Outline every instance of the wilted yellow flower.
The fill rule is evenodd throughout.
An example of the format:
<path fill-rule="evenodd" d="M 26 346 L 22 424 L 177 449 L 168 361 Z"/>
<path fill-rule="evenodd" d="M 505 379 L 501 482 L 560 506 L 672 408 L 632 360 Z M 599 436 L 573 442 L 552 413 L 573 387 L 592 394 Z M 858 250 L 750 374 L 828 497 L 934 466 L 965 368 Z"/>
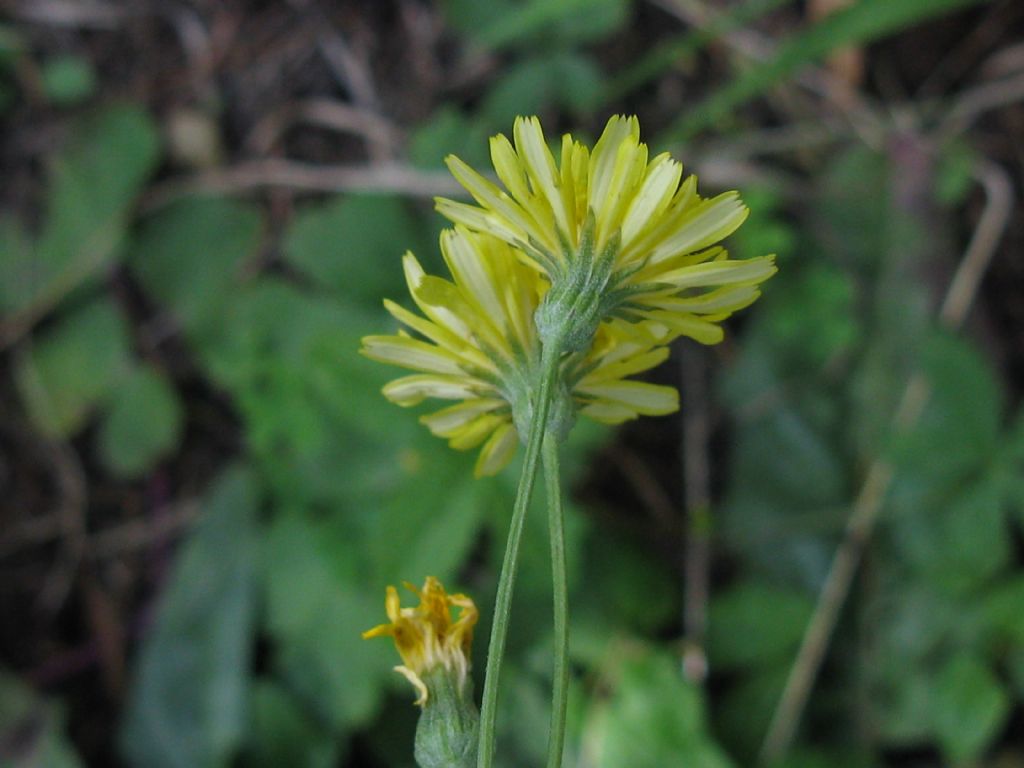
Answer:
<path fill-rule="evenodd" d="M 454 281 L 427 275 L 411 252 L 404 256 L 405 273 L 411 295 L 424 316 L 420 316 L 386 300 L 384 305 L 395 318 L 423 338 L 414 338 L 402 330 L 398 335 L 364 337 L 362 353 L 373 359 L 419 371 L 386 384 L 384 395 L 401 406 L 413 406 L 428 398 L 462 401 L 421 418 L 421 422 L 459 451 L 482 446 L 476 466 L 477 476 L 495 474 L 511 460 L 520 438 L 516 423 L 525 431 L 536 392 L 534 385 L 541 352 L 534 316 L 549 286 L 545 277 L 516 258 L 513 248 L 495 237 L 457 227 L 441 234 L 441 250 Z M 640 415 L 672 413 L 679 405 L 675 389 L 623 379 L 661 363 L 668 354 L 665 335 L 658 336 L 659 326 L 617 322 L 604 324 L 589 351 L 567 357 L 561 364 L 569 411 L 579 407 L 584 415 L 610 424 Z"/>
<path fill-rule="evenodd" d="M 426 578 L 423 588 L 419 589 L 407 582 L 403 584 L 421 600 L 419 606 L 402 608 L 397 590 L 392 585 L 387 588 L 385 606 L 389 622 L 373 628 L 363 633 L 364 639 L 386 636 L 392 637 L 404 664 L 394 668 L 408 679 L 418 693 L 417 706 L 424 706 L 431 695 L 423 678 L 433 671 L 441 670 L 454 679 L 458 691 L 464 690 L 469 672 L 473 630 L 480 614 L 471 598 L 462 594 L 448 594 L 439 580 L 432 576 Z M 451 607 L 459 608 L 459 616 L 453 621 Z"/>
<path fill-rule="evenodd" d="M 563 135 L 559 165 L 548 149 L 538 118 L 516 118 L 512 143 L 503 134 L 491 138 L 491 160 L 504 189 L 492 183 L 456 157 L 448 157 L 449 169 L 477 202 L 476 206 L 439 198 L 437 209 L 451 220 L 477 231 L 489 232 L 515 247 L 525 261 L 546 274 L 553 284 L 552 296 L 560 302 L 563 284 L 573 303 L 580 295 L 594 297 L 593 317 L 580 319 L 585 327 L 576 349 L 583 348 L 599 322 L 612 314 L 629 319 L 649 319 L 704 343 L 716 343 L 723 337 L 718 322 L 754 301 L 760 295 L 757 286 L 776 271 L 772 256 L 733 261 L 717 243 L 738 228 L 749 212 L 733 191 L 706 200 L 697 194 L 695 176 L 683 177 L 682 165 L 665 153 L 648 162 L 648 147 L 640 141 L 637 117 L 613 116 L 592 151 L 569 135 Z"/>

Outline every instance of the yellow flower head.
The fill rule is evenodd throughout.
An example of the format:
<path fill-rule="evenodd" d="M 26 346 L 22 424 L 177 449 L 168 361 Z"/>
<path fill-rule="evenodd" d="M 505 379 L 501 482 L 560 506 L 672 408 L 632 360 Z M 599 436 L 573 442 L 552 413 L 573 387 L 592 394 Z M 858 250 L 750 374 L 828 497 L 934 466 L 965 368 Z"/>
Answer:
<path fill-rule="evenodd" d="M 459 690 L 464 688 L 471 663 L 470 658 L 473 629 L 478 619 L 478 611 L 472 599 L 462 594 L 447 594 L 439 580 L 428 576 L 421 590 L 406 582 L 404 586 L 418 596 L 420 603 L 418 607 L 402 608 L 397 590 L 392 585 L 387 588 L 385 606 L 389 622 L 373 628 L 363 633 L 363 639 L 385 636 L 392 637 L 404 664 L 394 668 L 409 680 L 419 694 L 415 704 L 422 707 L 428 701 L 429 691 L 422 677 L 427 673 L 439 667 L 454 676 Z M 459 608 L 459 616 L 453 621 L 451 607 Z"/>
<path fill-rule="evenodd" d="M 758 298 L 757 285 L 776 272 L 772 256 L 734 261 L 716 244 L 738 228 L 749 213 L 734 191 L 705 200 L 697 194 L 695 176 L 683 178 L 682 165 L 664 153 L 648 161 L 648 147 L 640 141 L 637 117 L 613 116 L 592 151 L 566 133 L 562 140 L 560 163 L 555 162 L 536 117 L 515 119 L 512 142 L 502 134 L 491 138 L 491 160 L 504 189 L 492 183 L 456 157 L 447 160 L 451 172 L 476 200 L 478 207 L 439 198 L 437 208 L 444 216 L 473 230 L 490 232 L 516 248 L 524 261 L 547 275 L 555 292 L 563 281 L 604 297 L 593 325 L 612 314 L 629 319 L 648 319 L 704 343 L 716 343 L 723 337 L 718 322 Z"/>
<path fill-rule="evenodd" d="M 428 398 L 461 401 L 420 419 L 437 436 L 448 439 L 451 447 L 465 451 L 482 445 L 476 468 L 476 475 L 494 475 L 510 461 L 520 440 L 515 424 L 528 421 L 541 347 L 533 317 L 549 286 L 545 277 L 516 258 L 513 248 L 495 237 L 457 227 L 441 234 L 441 250 L 454 281 L 426 275 L 412 253 L 404 257 L 405 272 L 410 292 L 423 317 L 385 300 L 387 310 L 421 339 L 400 330 L 398 335 L 364 337 L 362 353 L 373 359 L 418 371 L 386 384 L 384 395 L 401 406 L 413 406 Z M 679 406 L 675 389 L 623 379 L 657 365 L 669 355 L 663 327 L 617 321 L 602 325 L 589 351 L 567 357 L 562 364 L 566 393 L 572 393 L 570 408 L 602 422 L 615 423 L 641 415 L 670 413 Z"/>

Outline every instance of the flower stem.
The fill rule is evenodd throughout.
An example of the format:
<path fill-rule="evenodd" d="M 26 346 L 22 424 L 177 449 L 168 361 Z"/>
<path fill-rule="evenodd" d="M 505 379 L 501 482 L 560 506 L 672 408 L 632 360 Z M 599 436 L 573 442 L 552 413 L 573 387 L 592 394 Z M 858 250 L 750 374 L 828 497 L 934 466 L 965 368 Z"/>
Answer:
<path fill-rule="evenodd" d="M 499 680 L 510 616 L 511 602 L 517 570 L 519 548 L 538 465 L 539 454 L 546 430 L 549 410 L 559 367 L 560 345 L 544 346 L 541 357 L 539 385 L 528 435 L 523 467 L 513 508 L 508 538 L 497 591 L 493 621 L 489 645 L 481 712 L 478 768 L 489 768 L 493 765 Z"/>
<path fill-rule="evenodd" d="M 558 443 L 555 435 L 548 433 L 543 440 L 542 457 L 548 505 L 554 604 L 554 649 L 552 709 L 548 748 L 547 768 L 561 768 L 564 746 L 569 674 L 568 655 L 569 646 L 568 623 L 568 595 L 563 514 L 561 499 Z"/>

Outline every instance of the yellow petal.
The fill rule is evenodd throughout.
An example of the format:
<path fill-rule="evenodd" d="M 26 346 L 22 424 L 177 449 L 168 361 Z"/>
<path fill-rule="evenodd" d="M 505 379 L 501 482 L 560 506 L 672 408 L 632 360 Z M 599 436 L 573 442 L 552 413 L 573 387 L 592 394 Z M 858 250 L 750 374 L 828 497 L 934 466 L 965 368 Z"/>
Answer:
<path fill-rule="evenodd" d="M 591 396 L 596 400 L 627 407 L 643 415 L 662 415 L 673 412 L 678 409 L 678 393 L 676 388 L 634 381 L 619 381 L 615 382 L 601 382 L 578 387 L 578 392 Z"/>
<path fill-rule="evenodd" d="M 674 160 L 666 153 L 657 157 L 648 168 L 640 189 L 634 197 L 625 215 L 622 226 L 622 240 L 624 249 L 635 238 L 642 233 L 643 228 L 650 222 L 658 220 L 671 202 L 679 186 L 682 174 L 682 165 Z"/>
<path fill-rule="evenodd" d="M 607 402 L 599 401 L 585 405 L 581 408 L 580 413 L 598 422 L 611 425 L 617 425 L 638 417 L 637 411 L 624 406 Z"/>
<path fill-rule="evenodd" d="M 530 220 L 521 207 L 506 193 L 486 179 L 457 157 L 450 155 L 446 160 L 449 169 L 462 186 L 466 188 L 477 202 L 505 219 L 512 229 L 519 232 L 519 237 L 524 241 L 528 239 L 523 233 L 531 231 Z"/>
<path fill-rule="evenodd" d="M 460 375 L 466 372 L 460 367 L 458 357 L 453 353 L 441 347 L 414 339 L 398 336 L 369 336 L 363 338 L 362 353 L 373 360 L 431 373 Z"/>
<path fill-rule="evenodd" d="M 520 117 L 515 120 L 513 132 L 516 150 L 536 193 L 546 201 L 557 225 L 563 233 L 568 234 L 568 221 L 561 200 L 557 170 L 552 156 L 545 141 L 539 120 L 535 117 L 524 118 Z M 557 249 L 557 242 L 544 242 L 551 248 Z"/>
<path fill-rule="evenodd" d="M 669 347 L 660 347 L 641 354 L 635 354 L 620 362 L 614 363 L 602 363 L 581 380 L 581 385 L 616 379 L 622 379 L 653 368 L 665 361 L 669 355 Z"/>
<path fill-rule="evenodd" d="M 453 433 L 481 414 L 500 409 L 507 405 L 505 401 L 497 398 L 475 398 L 421 417 L 420 422 L 427 426 L 434 435 L 447 438 L 451 437 Z"/>
<path fill-rule="evenodd" d="M 472 230 L 489 232 L 509 243 L 523 242 L 524 232 L 519 228 L 513 226 L 502 217 L 471 205 L 442 198 L 435 198 L 435 205 L 438 212 L 456 224 L 461 224 Z"/>
<path fill-rule="evenodd" d="M 521 203 L 530 198 L 531 194 L 529 190 L 525 169 L 508 138 L 502 134 L 490 138 L 490 147 L 492 163 L 499 178 L 512 196 Z"/>
<path fill-rule="evenodd" d="M 694 206 L 686 215 L 676 218 L 672 230 L 653 249 L 650 256 L 650 262 L 655 263 L 675 255 L 699 250 L 722 240 L 738 228 L 746 218 L 749 211 L 742 203 L 736 192 L 728 192 Z"/>
<path fill-rule="evenodd" d="M 475 466 L 474 473 L 476 477 L 495 475 L 510 462 L 515 452 L 518 442 L 518 435 L 513 425 L 509 423 L 496 429 L 482 448 Z"/>
<path fill-rule="evenodd" d="M 418 374 L 400 378 L 390 382 L 383 387 L 383 395 L 400 406 L 410 406 L 418 404 L 428 397 L 440 399 L 458 400 L 476 397 L 480 391 L 493 391 L 493 387 L 483 382 L 468 376 L 451 376 L 431 374 Z"/>
<path fill-rule="evenodd" d="M 429 693 L 425 684 L 417 674 L 405 666 L 396 666 L 393 670 L 404 676 L 413 686 L 418 694 L 417 698 L 414 702 L 415 706 L 423 707 L 427 702 L 429 697 Z"/>
<path fill-rule="evenodd" d="M 724 332 L 721 327 L 705 319 L 700 319 L 692 315 L 663 311 L 642 312 L 644 317 L 649 318 L 666 326 L 677 336 L 685 336 L 706 345 L 713 345 L 721 342 L 724 337 Z"/>
<path fill-rule="evenodd" d="M 677 289 L 715 285 L 754 284 L 762 282 L 777 271 L 772 255 L 743 260 L 717 260 L 712 262 L 683 267 L 659 275 L 657 281 L 673 285 Z"/>
<path fill-rule="evenodd" d="M 651 302 L 641 299 L 641 303 L 650 304 L 664 310 L 676 312 L 685 312 L 707 314 L 716 313 L 728 315 L 752 304 L 762 294 L 756 286 L 742 285 L 740 286 L 723 288 L 692 297 L 670 297 Z"/>

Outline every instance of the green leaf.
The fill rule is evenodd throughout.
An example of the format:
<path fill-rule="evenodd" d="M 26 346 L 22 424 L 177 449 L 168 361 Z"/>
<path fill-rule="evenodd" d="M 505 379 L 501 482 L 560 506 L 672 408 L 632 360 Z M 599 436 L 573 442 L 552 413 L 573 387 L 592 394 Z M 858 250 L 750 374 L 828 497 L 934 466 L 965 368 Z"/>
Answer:
<path fill-rule="evenodd" d="M 131 365 L 127 329 L 118 309 L 108 300 L 103 297 L 64 315 L 54 325 L 38 335 L 27 354 L 18 360 L 15 372 L 18 388 L 31 418 L 42 432 L 52 437 L 69 436 L 83 426 L 95 407 L 110 397 L 115 387 L 129 371 Z"/>
<path fill-rule="evenodd" d="M 453 105 L 442 105 L 430 118 L 418 125 L 410 136 L 408 153 L 411 161 L 418 166 L 429 169 L 444 169 L 444 160 L 447 155 L 455 153 L 466 162 L 475 167 L 486 167 L 490 161 L 487 149 L 488 129 L 481 121 L 471 120 Z M 508 130 L 508 126 L 502 126 L 502 130 Z"/>
<path fill-rule="evenodd" d="M 700 690 L 682 679 L 679 660 L 666 654 L 629 649 L 615 672 L 613 692 L 607 702 L 595 705 L 585 723 L 583 736 L 589 763 L 602 768 L 620 768 L 627 765 L 636 768 L 727 768 L 731 763 L 707 735 Z"/>
<path fill-rule="evenodd" d="M 250 730 L 247 742 L 249 758 L 244 764 L 262 768 L 279 768 L 283 766 L 303 766 L 307 768 L 329 768 L 338 764 L 338 747 L 330 734 L 324 731 L 286 690 L 276 683 L 268 680 L 260 680 L 253 685 L 250 697 Z"/>
<path fill-rule="evenodd" d="M 931 704 L 937 663 L 948 659 L 950 645 L 969 647 L 974 621 L 968 611 L 940 591 L 928 581 L 909 578 L 897 554 L 886 553 L 873 573 L 873 589 L 867 590 L 865 604 L 861 616 L 863 641 L 860 650 L 866 695 L 864 700 L 882 742 L 895 746 L 911 746 L 928 740 L 932 734 Z"/>
<path fill-rule="evenodd" d="M 376 709 L 383 693 L 383 680 L 407 687 L 410 704 L 413 696 L 408 684 L 390 670 L 399 661 L 393 645 L 385 640 L 362 640 L 361 632 L 387 620 L 384 611 L 385 584 L 370 584 L 361 571 L 359 544 L 340 523 L 314 522 L 297 513 L 282 515 L 271 527 L 265 543 L 265 586 L 268 629 L 275 642 L 275 665 L 291 691 L 318 717 L 342 734 L 353 728 L 366 724 Z"/>
<path fill-rule="evenodd" d="M 820 60 L 836 49 L 846 46 L 869 43 L 935 17 L 977 4 L 983 0 L 903 0 L 896 4 L 889 0 L 861 0 L 826 17 L 807 30 L 782 41 L 772 58 L 749 69 L 741 76 L 690 110 L 674 125 L 668 134 L 684 139 L 722 122 L 734 109 L 794 74 L 804 65 Z"/>
<path fill-rule="evenodd" d="M 59 106 L 70 106 L 89 98 L 96 89 L 96 77 L 92 67 L 87 59 L 71 55 L 56 57 L 45 62 L 41 69 L 42 87 L 48 99 Z"/>
<path fill-rule="evenodd" d="M 36 246 L 27 257 L 12 253 L 0 252 L 0 283 L 6 287 L 0 297 L 0 312 L 17 313 L 20 321 L 30 323 L 52 308 L 69 293 L 104 269 L 115 256 L 125 235 L 128 216 L 135 199 L 157 161 L 158 142 L 156 129 L 146 113 L 136 107 L 112 107 L 79 125 L 69 145 L 63 149 L 53 164 L 48 195 L 47 216 Z"/>
<path fill-rule="evenodd" d="M 922 357 L 923 370 L 931 387 L 929 400 L 921 417 L 913 429 L 894 438 L 893 445 L 894 458 L 901 471 L 934 483 L 939 487 L 950 488 L 977 473 L 995 458 L 1002 417 L 1003 394 L 990 365 L 976 348 L 962 340 L 946 335 L 934 335 L 924 347 Z"/>
<path fill-rule="evenodd" d="M 407 250 L 414 250 L 421 239 L 415 221 L 407 209 L 404 201 L 396 197 L 360 195 L 347 195 L 327 203 L 305 208 L 296 218 L 285 235 L 283 246 L 284 256 L 292 265 L 311 278 L 318 286 L 361 300 L 374 307 L 378 307 L 383 297 L 397 294 L 402 290 L 401 273 L 401 254 Z"/>
<path fill-rule="evenodd" d="M 928 578 L 931 583 L 942 586 L 951 593 L 962 594 L 982 585 L 1007 564 L 1011 556 L 1011 544 L 1006 525 L 1002 499 L 998 486 L 989 478 L 982 478 L 951 499 L 938 495 L 932 498 L 930 503 L 909 505 L 906 509 L 894 504 L 890 525 L 902 559 L 911 567 Z"/>
<path fill-rule="evenodd" d="M 787 663 L 799 644 L 813 611 L 813 601 L 799 593 L 751 581 L 738 584 L 725 593 L 714 597 L 710 606 L 707 643 L 710 663 L 715 667 L 730 668 Z"/>
<path fill-rule="evenodd" d="M 680 597 L 671 568 L 636 543 L 624 532 L 595 526 L 586 539 L 583 560 L 586 575 L 581 594 L 572 600 L 574 616 L 590 609 L 595 615 L 593 620 L 602 622 L 613 632 L 628 628 L 638 633 L 653 634 L 676 619 Z"/>
<path fill-rule="evenodd" d="M 244 262 L 256 254 L 262 235 L 262 215 L 256 206 L 239 201 L 212 197 L 197 197 L 180 200 L 148 218 L 130 247 L 129 264 L 147 293 L 172 312 L 190 334 L 201 334 L 216 323 L 225 303 L 240 279 L 239 273 Z"/>
<path fill-rule="evenodd" d="M 816 264 L 807 268 L 789 273 L 789 280 L 772 292 L 768 309 L 763 312 L 766 331 L 780 348 L 780 352 L 788 357 L 790 369 L 820 370 L 831 360 L 850 351 L 859 340 L 863 332 L 855 311 L 855 286 L 849 275 L 825 264 Z"/>
<path fill-rule="evenodd" d="M 991 638 L 997 646 L 1024 649 L 1024 575 L 1015 575 L 992 587 L 984 593 L 982 609 Z"/>
<path fill-rule="evenodd" d="M 409 457 L 404 471 L 395 473 L 392 483 L 400 485 L 380 501 L 372 519 L 368 545 L 373 564 L 373 573 L 378 581 L 401 578 L 418 584 L 426 575 L 433 575 L 444 581 L 455 575 L 462 565 L 482 525 L 487 508 L 487 485 L 473 478 L 466 456 L 460 456 L 432 436 L 422 434 L 416 445 L 423 448 Z"/>
<path fill-rule="evenodd" d="M 63 716 L 59 708 L 43 700 L 30 689 L 5 671 L 0 670 L 0 764 L 5 768 L 79 768 L 84 765 L 75 752 L 64 732 Z"/>
<path fill-rule="evenodd" d="M 176 448 L 182 431 L 182 405 L 174 389 L 162 375 L 149 367 L 140 367 L 124 382 L 105 417 L 99 433 L 99 453 L 105 464 L 116 473 L 128 477 L 137 477 Z"/>
<path fill-rule="evenodd" d="M 938 677 L 933 702 L 935 734 L 944 752 L 953 763 L 962 763 L 980 756 L 998 733 L 1010 711 L 1011 705 L 1010 697 L 986 665 L 973 656 L 960 654 L 948 663 Z"/>
<path fill-rule="evenodd" d="M 260 500 L 255 477 L 244 468 L 228 469 L 215 484 L 204 505 L 204 516 L 185 545 L 162 600 L 156 620 L 140 651 L 131 695 L 120 734 L 122 753 L 131 764 L 156 768 L 212 768 L 230 765 L 245 729 L 249 673 L 255 626 L 255 591 L 257 572 L 257 517 Z"/>
<path fill-rule="evenodd" d="M 785 663 L 777 665 L 751 669 L 713 701 L 715 731 L 742 765 L 756 765 L 758 753 L 784 688 L 789 668 Z"/>
<path fill-rule="evenodd" d="M 565 107 L 578 113 L 584 112 L 598 101 L 602 86 L 600 71 L 590 59 L 571 53 L 556 52 L 551 54 L 527 58 L 508 67 L 497 82 L 490 88 L 479 109 L 479 117 L 490 130 L 508 132 L 516 116 L 527 114 L 541 114 L 551 107 Z"/>
<path fill-rule="evenodd" d="M 539 47 L 554 40 L 563 46 L 598 39 L 611 33 L 625 21 L 628 8 L 627 0 L 528 0 L 524 2 L 501 2 L 480 3 L 469 0 L 445 0 L 446 15 L 453 27 L 472 37 L 477 42 L 485 46 L 498 49 L 511 46 Z"/>

